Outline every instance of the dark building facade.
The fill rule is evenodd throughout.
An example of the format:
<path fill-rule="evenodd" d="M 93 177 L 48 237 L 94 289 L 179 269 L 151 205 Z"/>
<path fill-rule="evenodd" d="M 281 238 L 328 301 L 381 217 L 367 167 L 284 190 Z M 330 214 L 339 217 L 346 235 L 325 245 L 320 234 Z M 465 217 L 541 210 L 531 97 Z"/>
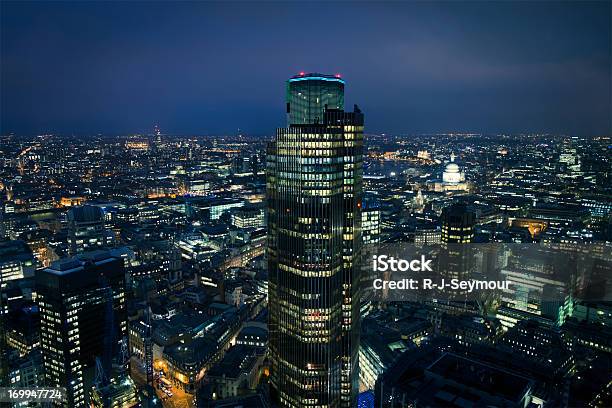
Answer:
<path fill-rule="evenodd" d="M 96 358 L 100 358 L 105 368 L 110 369 L 112 355 L 116 352 L 120 339 L 127 334 L 127 317 L 125 293 L 125 277 L 123 260 L 110 256 L 107 252 L 98 251 L 91 253 L 86 253 L 79 257 L 57 261 L 48 268 L 36 272 L 37 301 L 40 309 L 40 333 L 41 349 L 43 354 L 46 386 L 66 387 L 68 399 L 67 407 L 81 407 L 86 406 L 85 396 L 88 391 L 88 381 L 95 366 Z"/>
<path fill-rule="evenodd" d="M 444 208 L 442 212 L 441 220 L 442 222 L 442 235 L 441 239 L 443 243 L 469 243 L 473 242 L 474 236 L 475 221 L 475 216 L 474 212 L 470 211 L 465 204 L 457 203 Z"/>
<path fill-rule="evenodd" d="M 358 384 L 359 306 L 358 267 L 355 262 L 360 254 L 362 182 L 363 116 L 356 106 L 353 113 L 330 108 L 327 103 L 327 109 L 323 106 L 321 123 L 290 123 L 290 127 L 278 129 L 276 139 L 268 146 L 267 173 L 268 222 L 269 317 L 272 397 L 280 406 L 297 407 L 327 407 L 354 406 Z M 317 100 L 316 92 L 321 76 L 316 74 L 313 85 L 300 79 L 300 87 L 307 88 L 312 85 L 308 98 Z M 291 78 L 288 85 L 289 94 L 294 91 Z M 328 96 L 320 95 L 319 101 Z M 292 96 L 288 95 L 289 106 Z"/>
<path fill-rule="evenodd" d="M 476 216 L 464 203 L 456 203 L 442 209 L 441 218 L 441 252 L 438 258 L 438 269 L 442 278 L 449 282 L 453 279 L 465 280 L 470 278 L 471 260 L 472 256 L 471 249 L 463 245 L 474 242 Z M 467 300 L 467 290 L 460 290 L 450 291 L 443 288 L 437 290 L 436 296 L 438 303 L 436 307 L 451 313 L 462 313 L 475 310 L 476 304 Z"/>

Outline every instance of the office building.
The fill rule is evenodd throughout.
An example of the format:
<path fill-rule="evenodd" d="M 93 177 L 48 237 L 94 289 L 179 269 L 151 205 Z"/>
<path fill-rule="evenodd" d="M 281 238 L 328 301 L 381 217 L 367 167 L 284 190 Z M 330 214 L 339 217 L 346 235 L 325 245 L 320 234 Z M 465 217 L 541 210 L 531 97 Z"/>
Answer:
<path fill-rule="evenodd" d="M 95 408 L 129 408 L 142 406 L 138 398 L 137 389 L 132 379 L 129 376 L 125 375 L 119 377 L 108 385 L 92 388 L 90 400 L 91 400 L 90 407 Z"/>
<path fill-rule="evenodd" d="M 259 228 L 265 226 L 265 221 L 264 212 L 263 208 L 251 208 L 237 211 L 231 215 L 232 224 L 238 228 Z"/>
<path fill-rule="evenodd" d="M 127 334 L 127 317 L 125 295 L 125 277 L 123 261 L 102 251 L 83 254 L 77 258 L 65 259 L 55 262 L 48 268 L 36 272 L 37 301 L 40 309 L 40 342 L 44 360 L 45 382 L 47 386 L 65 387 L 67 392 L 67 407 L 83 407 L 87 405 L 86 394 L 91 385 L 96 358 L 100 358 L 108 376 L 110 369 L 112 357 L 119 348 L 120 339 Z"/>
<path fill-rule="evenodd" d="M 372 198 L 370 199 L 365 199 L 363 203 L 362 214 L 362 241 L 364 245 L 371 244 L 375 244 L 380 242 L 380 224 L 381 215 L 380 204 L 376 198 Z"/>
<path fill-rule="evenodd" d="M 472 255 L 471 248 L 462 245 L 473 242 L 475 230 L 475 214 L 467 208 L 465 204 L 456 203 L 442 209 L 441 220 L 441 245 L 442 251 L 437 260 L 440 277 L 449 282 L 453 279 L 466 280 L 470 278 L 471 259 Z M 464 290 L 449 291 L 444 288 L 438 288 L 435 295 L 437 302 L 436 308 L 452 313 L 459 313 L 470 312 L 476 308 L 475 302 L 466 302 L 468 292 Z"/>
<path fill-rule="evenodd" d="M 267 175 L 268 217 L 269 318 L 272 398 L 281 406 L 296 407 L 353 407 L 356 401 L 358 374 L 357 358 L 359 339 L 359 290 L 356 257 L 360 254 L 361 236 L 363 115 L 356 106 L 354 112 L 344 112 L 342 104 L 344 82 L 337 77 L 309 74 L 289 79 L 288 98 L 289 127 L 278 129 L 275 140 L 268 147 Z"/>
<path fill-rule="evenodd" d="M 34 273 L 34 258 L 32 252 L 25 242 L 21 241 L 5 241 L 0 243 L 0 288 L 5 288 L 8 282 L 12 280 L 21 279 L 25 277 L 32 277 Z"/>
<path fill-rule="evenodd" d="M 466 204 L 457 203 L 443 209 L 441 218 L 442 224 L 442 236 L 441 238 L 443 243 L 469 243 L 473 241 L 474 236 L 475 218 L 475 214 L 467 208 Z"/>
<path fill-rule="evenodd" d="M 87 251 L 92 251 L 111 244 L 114 240 L 112 232 L 105 228 L 104 213 L 101 208 L 94 206 L 83 206 L 79 207 L 72 207 L 68 212 L 69 235 L 70 249 L 71 254 L 75 254 Z"/>
<path fill-rule="evenodd" d="M 505 329 L 511 328 L 518 322 L 524 319 L 546 320 L 549 325 L 562 325 L 567 315 L 572 313 L 574 298 L 573 282 L 576 268 L 575 260 L 566 253 L 559 251 L 552 251 L 539 246 L 527 245 L 512 247 L 507 264 L 500 270 L 500 277 L 513 283 L 501 292 L 500 305 L 495 315 L 502 323 Z"/>

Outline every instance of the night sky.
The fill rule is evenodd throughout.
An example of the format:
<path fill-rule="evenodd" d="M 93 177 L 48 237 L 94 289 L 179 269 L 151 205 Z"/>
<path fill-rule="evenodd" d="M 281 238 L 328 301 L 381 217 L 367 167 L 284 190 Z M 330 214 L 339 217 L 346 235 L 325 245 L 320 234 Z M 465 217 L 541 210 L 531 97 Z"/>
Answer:
<path fill-rule="evenodd" d="M 251 135 L 269 135 L 284 124 L 284 80 L 300 71 L 340 73 L 346 81 L 346 108 L 357 102 L 366 115 L 366 132 L 419 133 L 454 131 L 497 132 L 550 132 L 582 135 L 611 134 L 611 2 L 578 2 L 402 3 L 224 2 L 181 3 L 141 2 L 13 2 L 1 2 L 1 132 L 32 134 L 51 132 L 76 134 L 148 132 L 156 122 L 168 134 L 235 134 L 238 128 Z"/>

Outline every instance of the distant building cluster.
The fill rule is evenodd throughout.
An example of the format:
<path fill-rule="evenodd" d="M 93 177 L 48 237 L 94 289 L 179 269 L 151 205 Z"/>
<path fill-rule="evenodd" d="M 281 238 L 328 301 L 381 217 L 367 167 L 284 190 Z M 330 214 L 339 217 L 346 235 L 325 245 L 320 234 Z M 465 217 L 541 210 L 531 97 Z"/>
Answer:
<path fill-rule="evenodd" d="M 364 115 L 357 107 L 347 112 L 344 107 L 345 82 L 340 76 L 302 73 L 287 82 L 287 127 L 279 128 L 272 140 L 241 135 L 198 137 L 166 136 L 157 125 L 150 134 L 116 136 L 0 135 L 0 385 L 12 387 L 60 386 L 67 390 L 66 407 L 367 407 L 494 406 L 534 408 L 612 405 L 612 270 L 612 175 L 609 137 L 577 137 L 545 134 L 497 135 L 463 134 L 398 135 L 364 134 Z M 446 299 L 441 294 L 401 301 L 375 296 L 368 288 L 360 257 L 391 243 L 423 249 L 435 246 L 449 252 L 444 264 L 444 278 L 461 278 L 476 265 L 514 283 L 509 288 L 491 297 Z M 460 249 L 478 245 L 477 257 Z"/>

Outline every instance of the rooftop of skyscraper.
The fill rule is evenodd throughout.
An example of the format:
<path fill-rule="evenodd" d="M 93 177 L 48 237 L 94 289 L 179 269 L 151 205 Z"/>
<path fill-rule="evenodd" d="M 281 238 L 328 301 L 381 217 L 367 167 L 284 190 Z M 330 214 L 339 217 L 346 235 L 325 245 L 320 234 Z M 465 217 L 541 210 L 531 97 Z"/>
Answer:
<path fill-rule="evenodd" d="M 345 81 L 342 79 L 340 74 L 336 74 L 330 75 L 331 74 L 311 73 L 301 72 L 296 75 L 292 76 L 289 80 L 291 82 L 305 80 L 315 80 L 332 81 L 336 81 L 344 83 Z"/>

